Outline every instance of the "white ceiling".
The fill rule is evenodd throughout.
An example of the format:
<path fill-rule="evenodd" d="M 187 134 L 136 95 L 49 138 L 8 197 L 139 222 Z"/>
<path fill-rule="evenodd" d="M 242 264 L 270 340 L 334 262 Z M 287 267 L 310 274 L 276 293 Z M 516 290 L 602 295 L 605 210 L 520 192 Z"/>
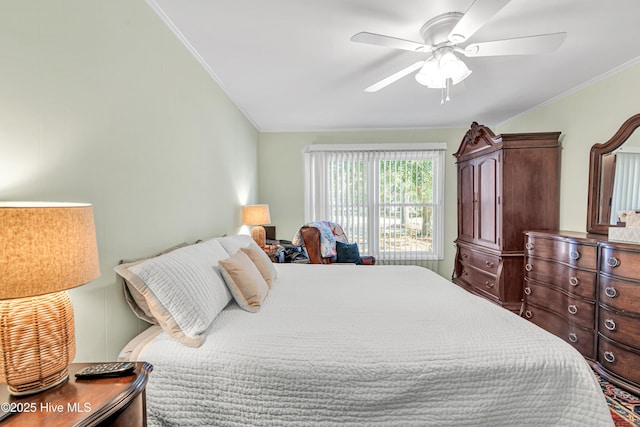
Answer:
<path fill-rule="evenodd" d="M 494 125 L 577 88 L 640 58 L 640 0 L 512 0 L 468 41 L 477 42 L 567 31 L 567 39 L 556 52 L 542 55 L 463 58 L 473 73 L 466 80 L 452 88 L 451 101 L 440 105 L 441 91 L 420 86 L 411 75 L 375 93 L 364 93 L 364 88 L 421 59 L 427 55 L 351 42 L 349 38 L 357 32 L 368 31 L 421 42 L 419 30 L 426 21 L 442 13 L 454 11 L 465 12 L 474 0 L 146 0 L 204 64 L 236 105 L 260 131 L 302 131 L 360 129 L 466 127 L 473 121 Z"/>

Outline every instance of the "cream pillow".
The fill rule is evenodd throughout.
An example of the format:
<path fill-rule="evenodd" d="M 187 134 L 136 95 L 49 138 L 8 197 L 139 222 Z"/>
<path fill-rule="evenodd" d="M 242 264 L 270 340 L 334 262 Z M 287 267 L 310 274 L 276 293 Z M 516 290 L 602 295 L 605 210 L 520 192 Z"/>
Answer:
<path fill-rule="evenodd" d="M 147 303 L 148 309 L 161 327 L 171 336 L 185 345 L 197 347 L 205 341 L 205 332 L 218 314 L 228 303 L 232 297 L 215 267 L 218 261 L 229 256 L 219 242 L 209 241 L 184 247 L 134 265 L 120 265 L 115 268 L 118 274 L 130 283 Z"/>
<path fill-rule="evenodd" d="M 269 287 L 257 267 L 244 251 L 239 251 L 228 259 L 219 261 L 220 270 L 225 281 L 231 293 L 238 304 L 243 309 L 250 312 L 257 312 L 260 308 L 269 291 Z"/>
<path fill-rule="evenodd" d="M 188 246 L 188 243 L 183 242 L 162 251 L 155 255 L 148 257 L 131 260 L 121 260 L 119 268 L 114 269 L 122 279 L 125 298 L 127 303 L 137 317 L 149 323 L 158 325 L 158 321 L 154 317 L 150 310 L 146 300 L 126 278 L 120 275 L 119 271 L 126 271 L 130 267 L 141 263 L 147 260 L 170 252 L 183 247 Z"/>
<path fill-rule="evenodd" d="M 264 250 L 259 247 L 254 241 L 247 247 L 239 249 L 246 254 L 255 264 L 269 287 L 271 288 L 273 282 L 277 276 L 277 272 L 271 260 Z"/>

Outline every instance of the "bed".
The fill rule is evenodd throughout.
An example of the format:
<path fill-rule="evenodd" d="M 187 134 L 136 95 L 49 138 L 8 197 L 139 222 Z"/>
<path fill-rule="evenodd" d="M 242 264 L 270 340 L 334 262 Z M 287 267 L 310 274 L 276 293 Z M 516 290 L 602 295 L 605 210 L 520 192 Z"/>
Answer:
<path fill-rule="evenodd" d="M 156 273 L 159 260 L 186 249 L 182 248 L 157 257 L 120 266 L 117 270 L 125 279 L 128 299 L 137 312 L 146 312 L 155 324 L 131 341 L 121 352 L 120 359 L 148 361 L 155 366 L 147 387 L 147 408 L 150 426 L 335 426 L 606 426 L 613 425 L 605 399 L 589 365 L 570 345 L 514 314 L 473 295 L 426 268 L 407 266 L 382 266 L 271 264 L 272 280 L 257 310 L 251 310 L 230 291 L 230 300 L 217 310 L 209 325 L 202 321 L 195 342 L 178 335 L 153 309 L 152 297 L 164 291 L 142 292 L 129 273 L 142 265 Z M 221 245 L 226 253 L 216 248 L 216 258 L 230 257 L 251 241 L 233 237 Z M 204 297 L 192 289 L 166 303 L 164 308 L 181 298 L 196 298 L 188 304 L 201 304 Z M 228 278 L 207 252 L 203 257 L 223 283 Z M 182 277 L 194 277 L 182 268 L 163 284 L 172 289 Z"/>

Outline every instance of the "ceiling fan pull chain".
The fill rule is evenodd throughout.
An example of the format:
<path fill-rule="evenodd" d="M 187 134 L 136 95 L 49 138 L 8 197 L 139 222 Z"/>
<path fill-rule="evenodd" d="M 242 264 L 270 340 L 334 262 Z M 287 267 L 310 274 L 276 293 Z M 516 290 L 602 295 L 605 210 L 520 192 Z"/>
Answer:
<path fill-rule="evenodd" d="M 449 97 L 450 89 L 450 88 L 452 80 L 451 78 L 447 78 L 446 81 L 446 99 L 445 99 L 447 102 L 450 101 L 450 95 Z"/>
<path fill-rule="evenodd" d="M 444 100 L 444 93 L 445 89 L 444 88 L 444 84 L 443 87 L 441 89 L 441 105 L 443 105 L 445 101 Z"/>

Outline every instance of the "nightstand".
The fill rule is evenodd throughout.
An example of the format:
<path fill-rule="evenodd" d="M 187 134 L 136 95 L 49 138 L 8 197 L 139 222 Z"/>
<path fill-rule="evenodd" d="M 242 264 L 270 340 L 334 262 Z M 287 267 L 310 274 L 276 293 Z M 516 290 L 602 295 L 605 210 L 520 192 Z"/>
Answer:
<path fill-rule="evenodd" d="M 129 426 L 146 427 L 146 405 L 145 390 L 149 374 L 153 368 L 151 364 L 144 362 L 136 362 L 136 368 L 131 375 L 113 378 L 87 379 L 76 379 L 74 374 L 79 370 L 95 363 L 76 363 L 69 365 L 69 380 L 62 385 L 40 393 L 21 397 L 11 396 L 5 386 L 0 391 L 0 405 L 4 411 L 6 406 L 19 411 L 0 422 L 0 426 Z"/>

